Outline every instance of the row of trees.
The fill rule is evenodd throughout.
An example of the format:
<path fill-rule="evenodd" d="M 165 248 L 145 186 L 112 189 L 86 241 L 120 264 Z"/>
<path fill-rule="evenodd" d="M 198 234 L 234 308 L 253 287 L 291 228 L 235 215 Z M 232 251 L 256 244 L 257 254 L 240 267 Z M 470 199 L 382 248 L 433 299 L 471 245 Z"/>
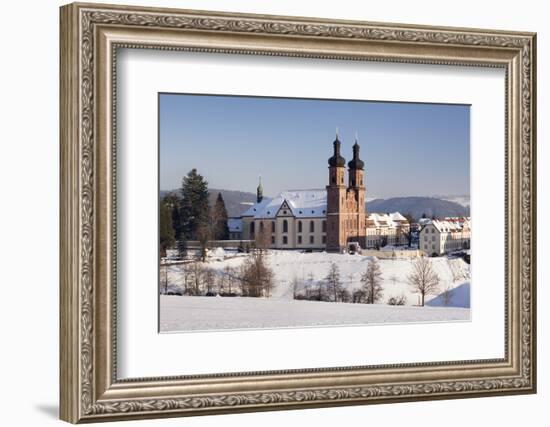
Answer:
<path fill-rule="evenodd" d="M 264 251 L 256 250 L 250 253 L 239 267 L 226 266 L 223 270 L 216 270 L 209 268 L 207 263 L 197 260 L 187 263 L 160 267 L 165 270 L 161 273 L 161 292 L 165 294 L 173 292 L 169 282 L 168 268 L 175 269 L 180 280 L 178 293 L 180 292 L 185 295 L 204 296 L 233 296 L 238 295 L 252 297 L 270 297 L 274 288 L 274 274 L 267 264 Z"/>
<path fill-rule="evenodd" d="M 187 253 L 187 242 L 191 240 L 200 242 L 202 259 L 205 258 L 208 241 L 213 240 L 225 240 L 229 238 L 228 215 L 222 195 L 219 193 L 213 206 L 210 206 L 209 198 L 208 183 L 203 176 L 198 173 L 196 169 L 192 169 L 183 179 L 180 194 L 169 194 L 160 201 L 160 256 L 165 258 L 167 249 L 176 246 L 181 257 L 185 257 Z"/>
<path fill-rule="evenodd" d="M 377 260 L 373 258 L 368 263 L 367 268 L 361 275 L 361 287 L 351 292 L 343 286 L 340 270 L 336 263 L 332 263 L 327 274 L 323 280 L 315 283 L 311 274 L 302 290 L 300 280 L 295 277 L 292 281 L 295 299 L 303 299 L 323 301 L 372 304 L 380 302 L 383 297 L 383 282 L 381 269 Z M 413 270 L 406 279 L 412 292 L 420 295 L 420 305 L 424 306 L 426 296 L 438 294 L 439 290 L 440 279 L 433 267 L 431 260 L 426 257 L 420 257 L 413 262 Z M 388 298 L 387 303 L 393 305 L 403 305 L 407 302 L 405 296 Z"/>

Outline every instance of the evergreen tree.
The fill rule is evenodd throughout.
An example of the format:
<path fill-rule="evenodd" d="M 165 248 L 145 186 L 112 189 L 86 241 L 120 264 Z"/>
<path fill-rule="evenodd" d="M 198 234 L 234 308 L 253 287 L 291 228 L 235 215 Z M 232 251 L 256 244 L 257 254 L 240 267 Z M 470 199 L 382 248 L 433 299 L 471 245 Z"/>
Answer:
<path fill-rule="evenodd" d="M 198 235 L 200 229 L 204 239 L 203 228 L 209 225 L 209 219 L 208 184 L 206 180 L 198 173 L 196 169 L 192 169 L 182 180 L 180 211 L 181 227 L 181 231 L 188 240 L 198 240 Z"/>
<path fill-rule="evenodd" d="M 160 204 L 160 210 L 159 214 L 160 224 L 159 236 L 160 250 L 160 256 L 165 257 L 168 248 L 174 245 L 175 239 L 174 230 L 172 224 L 172 216 L 171 207 L 169 203 L 168 204 L 164 198 Z"/>
<path fill-rule="evenodd" d="M 177 242 L 179 240 L 182 232 L 181 228 L 182 228 L 180 212 L 180 201 L 181 203 L 180 197 L 174 193 L 170 193 L 165 196 L 163 200 L 171 209 L 172 225 L 174 232 L 174 236 Z"/>
<path fill-rule="evenodd" d="M 218 195 L 216 201 L 212 210 L 212 215 L 213 236 L 215 240 L 228 240 L 229 238 L 228 215 L 224 201 L 220 192 Z"/>
<path fill-rule="evenodd" d="M 188 249 L 187 240 L 184 234 L 182 234 L 180 238 L 177 241 L 178 256 L 181 258 L 186 258 L 188 253 Z"/>
<path fill-rule="evenodd" d="M 413 225 L 415 222 L 415 220 L 411 213 L 406 213 L 404 216 L 407 220 L 409 224 L 409 229 L 407 237 L 407 242 L 409 247 L 411 247 L 412 243 L 412 239 Z"/>

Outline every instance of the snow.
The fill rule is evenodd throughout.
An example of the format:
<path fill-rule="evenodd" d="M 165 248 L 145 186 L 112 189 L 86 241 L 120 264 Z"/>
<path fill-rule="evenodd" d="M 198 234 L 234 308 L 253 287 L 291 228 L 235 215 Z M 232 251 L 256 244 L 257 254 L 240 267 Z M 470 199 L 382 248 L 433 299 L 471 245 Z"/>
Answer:
<path fill-rule="evenodd" d="M 312 218 L 325 217 L 327 208 L 327 193 L 326 189 L 310 189 L 308 190 L 290 190 L 279 193 L 275 198 L 267 200 L 265 199 L 260 202 L 253 205 L 242 214 L 242 217 L 251 217 L 264 219 L 275 218 L 282 206 L 286 204 L 292 212 L 293 216 L 297 218 Z M 379 222 L 384 225 L 393 226 L 402 221 L 407 221 L 398 211 L 390 214 L 382 213 L 370 213 L 368 219 L 374 222 L 377 227 Z"/>
<path fill-rule="evenodd" d="M 187 297 L 161 295 L 160 326 L 161 332 L 191 331 L 221 329 L 276 328 L 353 325 L 420 322 L 465 321 L 470 320 L 470 310 L 461 308 L 415 307 L 338 303 L 238 297 Z"/>
<path fill-rule="evenodd" d="M 226 251 L 222 248 L 220 247 L 218 247 L 208 251 L 208 256 L 213 258 L 224 259 L 226 255 Z"/>
<path fill-rule="evenodd" d="M 470 308 L 470 282 L 466 282 L 451 290 L 448 299 L 447 305 L 450 306 L 457 307 Z M 445 297 L 441 294 L 427 301 L 426 305 L 434 307 L 438 307 L 445 306 Z"/>
<path fill-rule="evenodd" d="M 426 296 L 426 307 L 413 307 L 420 304 L 420 296 L 414 293 L 406 279 L 412 270 L 414 258 L 378 259 L 382 274 L 383 298 L 375 305 L 294 300 L 293 282 L 299 281 L 298 292 L 304 291 L 307 286 L 314 286 L 325 278 L 332 262 L 338 265 L 343 287 L 351 292 L 363 286 L 360 279 L 372 257 L 368 256 L 319 252 L 308 253 L 288 250 L 269 250 L 266 256 L 267 262 L 275 274 L 275 286 L 270 299 L 230 297 L 161 296 L 161 327 L 162 331 L 179 330 L 188 330 L 280 327 L 351 324 L 440 321 L 447 320 L 469 320 L 470 294 L 470 266 L 460 258 L 437 257 L 431 259 L 434 269 L 440 278 L 440 290 L 452 289 L 450 298 L 434 295 Z M 217 248 L 210 251 L 206 266 L 221 274 L 226 267 L 240 267 L 247 255 Z M 184 265 L 166 265 L 170 292 L 182 293 L 184 282 Z M 389 297 L 406 297 L 406 307 L 387 306 Z M 165 275 L 161 270 L 161 289 Z"/>
<path fill-rule="evenodd" d="M 295 217 L 323 217 L 326 215 L 327 195 L 326 190 L 322 189 L 315 189 L 311 190 L 297 190 L 283 191 L 273 199 L 265 200 L 255 204 L 251 207 L 242 215 L 243 217 L 252 216 L 256 218 L 274 218 L 283 204 L 286 202 Z"/>

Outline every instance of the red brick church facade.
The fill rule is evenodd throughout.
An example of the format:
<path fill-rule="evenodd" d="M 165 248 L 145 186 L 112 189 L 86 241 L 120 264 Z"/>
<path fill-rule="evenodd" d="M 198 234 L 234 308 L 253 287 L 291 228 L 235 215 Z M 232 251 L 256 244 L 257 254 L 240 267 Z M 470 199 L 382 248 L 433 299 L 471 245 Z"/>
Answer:
<path fill-rule="evenodd" d="M 346 184 L 346 174 L 345 159 L 340 155 L 341 143 L 337 135 L 333 144 L 334 148 L 333 156 L 328 159 L 329 167 L 329 185 L 326 186 L 327 192 L 327 250 L 339 252 L 347 248 L 350 242 L 358 242 L 361 247 L 366 247 L 366 220 L 367 216 L 365 204 L 366 191 L 364 180 L 364 163 L 359 157 L 360 148 L 356 139 L 353 149 L 353 158 L 348 164 L 348 180 Z"/>

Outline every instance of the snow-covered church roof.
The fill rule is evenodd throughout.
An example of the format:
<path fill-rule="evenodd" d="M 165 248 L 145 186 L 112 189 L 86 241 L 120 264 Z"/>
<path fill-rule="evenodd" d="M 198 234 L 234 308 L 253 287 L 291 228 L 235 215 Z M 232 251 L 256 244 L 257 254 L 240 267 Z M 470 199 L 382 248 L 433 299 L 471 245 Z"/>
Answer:
<path fill-rule="evenodd" d="M 311 218 L 314 217 L 322 217 L 326 216 L 327 200 L 327 193 L 325 189 L 314 189 L 312 190 L 291 190 L 282 192 L 273 199 L 265 199 L 261 202 L 253 205 L 242 214 L 243 217 L 266 218 L 274 218 L 277 214 L 285 202 L 295 217 Z"/>
<path fill-rule="evenodd" d="M 261 203 L 256 203 L 243 213 L 241 217 L 253 217 L 259 219 L 266 219 L 275 218 L 281 208 L 286 204 L 296 218 L 306 218 L 325 217 L 327 208 L 327 193 L 326 189 L 314 189 L 312 190 L 291 190 L 282 192 L 273 199 L 264 199 Z M 408 220 L 398 212 L 393 213 L 370 213 L 368 217 L 370 226 L 383 227 L 395 227 Z"/>

